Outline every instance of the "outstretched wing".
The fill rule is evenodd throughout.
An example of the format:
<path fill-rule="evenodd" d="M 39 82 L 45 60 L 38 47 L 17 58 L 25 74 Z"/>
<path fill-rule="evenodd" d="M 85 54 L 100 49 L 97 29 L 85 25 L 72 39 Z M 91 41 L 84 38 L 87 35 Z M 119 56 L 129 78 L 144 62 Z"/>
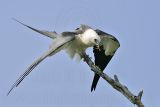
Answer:
<path fill-rule="evenodd" d="M 27 25 L 21 22 L 16 19 L 12 18 L 13 20 L 25 26 L 34 31 L 46 36 L 52 39 L 54 39 L 59 35 L 55 32 L 54 32 L 43 30 L 39 30 L 37 29 Z"/>
<path fill-rule="evenodd" d="M 101 46 L 98 47 L 96 46 L 93 47 L 93 51 L 95 59 L 95 65 L 99 67 L 101 70 L 102 71 L 104 70 L 112 58 L 114 54 L 119 47 L 120 45 L 117 39 L 113 36 L 102 31 L 97 29 L 98 30 L 95 30 L 100 37 L 101 39 Z M 99 79 L 101 77 L 97 74 L 95 74 L 93 80 L 91 88 L 91 91 L 95 90 Z"/>
<path fill-rule="evenodd" d="M 8 96 L 13 89 L 14 88 L 18 86 L 29 73 L 39 64 L 41 63 L 39 62 L 41 62 L 47 57 L 53 55 L 61 50 L 67 46 L 70 42 L 74 40 L 74 36 L 69 36 L 63 37 L 65 36 L 61 36 L 57 38 L 56 38 L 50 49 L 40 57 L 31 64 L 26 70 L 17 80 L 12 86 L 7 94 Z"/>

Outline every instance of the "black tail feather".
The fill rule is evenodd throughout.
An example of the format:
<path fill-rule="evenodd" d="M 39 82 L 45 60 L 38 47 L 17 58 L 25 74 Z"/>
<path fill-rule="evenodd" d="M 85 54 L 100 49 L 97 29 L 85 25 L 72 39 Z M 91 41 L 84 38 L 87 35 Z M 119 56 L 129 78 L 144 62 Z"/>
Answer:
<path fill-rule="evenodd" d="M 100 77 L 98 74 L 95 74 L 93 80 L 91 88 L 91 92 L 96 89 L 97 84 Z"/>

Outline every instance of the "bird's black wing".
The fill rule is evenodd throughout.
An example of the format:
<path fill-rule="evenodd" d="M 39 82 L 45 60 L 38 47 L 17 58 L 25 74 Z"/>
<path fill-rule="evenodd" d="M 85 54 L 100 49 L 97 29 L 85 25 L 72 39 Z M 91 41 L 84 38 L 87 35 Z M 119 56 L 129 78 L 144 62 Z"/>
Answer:
<path fill-rule="evenodd" d="M 103 45 L 102 47 L 101 45 L 99 50 L 95 45 L 93 49 L 95 60 L 95 65 L 99 67 L 101 70 L 102 71 L 103 71 L 110 61 L 113 55 L 110 55 L 106 56 L 105 54 L 105 50 L 103 49 Z M 95 90 L 100 77 L 98 74 L 95 74 L 93 80 L 91 88 L 91 91 Z"/>
<path fill-rule="evenodd" d="M 95 59 L 95 65 L 99 67 L 101 70 L 102 71 L 104 70 L 112 58 L 115 52 L 118 48 L 119 47 L 119 43 L 117 39 L 113 36 L 104 32 L 99 30 L 95 30 L 100 37 L 101 39 L 101 46 L 98 47 L 96 46 L 93 47 L 93 51 Z M 93 80 L 91 87 L 91 91 L 95 90 L 99 79 L 101 77 L 97 74 L 95 74 Z M 113 53 L 109 54 L 105 54 L 108 53 L 105 51 L 109 51 L 110 48 L 112 50 L 111 52 Z M 114 47 L 113 46 L 114 44 L 118 46 Z M 113 47 L 114 48 L 113 51 L 111 48 Z"/>

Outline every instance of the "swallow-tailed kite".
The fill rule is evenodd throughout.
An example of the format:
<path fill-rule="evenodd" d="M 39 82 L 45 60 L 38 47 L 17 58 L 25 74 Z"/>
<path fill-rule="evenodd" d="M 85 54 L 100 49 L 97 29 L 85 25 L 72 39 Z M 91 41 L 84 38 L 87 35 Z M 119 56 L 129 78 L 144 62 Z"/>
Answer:
<path fill-rule="evenodd" d="M 81 25 L 78 29 L 73 32 L 63 32 L 60 34 L 55 33 L 57 32 L 51 32 L 40 30 L 38 30 L 23 23 L 15 19 L 14 20 L 31 29 L 37 32 L 54 39 L 53 43 L 50 47 L 48 51 L 46 52 L 31 64 L 26 70 L 17 80 L 12 86 L 7 95 L 11 92 L 13 88 L 17 87 L 28 74 L 41 62 L 46 58 L 49 56 L 51 56 L 62 50 L 66 50 L 69 55 L 73 58 L 75 55 L 79 55 L 83 52 L 89 47 L 93 47 L 95 45 L 99 45 L 99 44 L 101 40 L 99 36 L 97 35 L 96 31 L 95 31 L 90 27 L 86 25 Z"/>
<path fill-rule="evenodd" d="M 102 72 L 108 64 L 118 48 L 120 47 L 120 44 L 118 40 L 113 36 L 98 29 L 96 30 L 95 30 L 98 35 L 99 35 L 101 39 L 100 45 L 98 48 L 96 44 L 93 48 L 93 51 L 95 59 L 95 65 L 99 67 L 101 70 Z M 100 77 L 98 74 L 95 74 L 93 80 L 91 88 L 91 92 L 96 89 L 96 86 Z"/>

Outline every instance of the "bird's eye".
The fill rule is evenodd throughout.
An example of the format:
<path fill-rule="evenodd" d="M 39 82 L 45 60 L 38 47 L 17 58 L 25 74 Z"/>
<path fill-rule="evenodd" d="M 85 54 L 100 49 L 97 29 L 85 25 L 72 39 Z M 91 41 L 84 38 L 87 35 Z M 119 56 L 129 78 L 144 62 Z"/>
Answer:
<path fill-rule="evenodd" d="M 94 39 L 94 42 L 97 43 L 99 41 L 96 39 Z"/>
<path fill-rule="evenodd" d="M 101 44 L 100 43 L 98 39 L 94 39 L 95 44 L 97 45 Z"/>

